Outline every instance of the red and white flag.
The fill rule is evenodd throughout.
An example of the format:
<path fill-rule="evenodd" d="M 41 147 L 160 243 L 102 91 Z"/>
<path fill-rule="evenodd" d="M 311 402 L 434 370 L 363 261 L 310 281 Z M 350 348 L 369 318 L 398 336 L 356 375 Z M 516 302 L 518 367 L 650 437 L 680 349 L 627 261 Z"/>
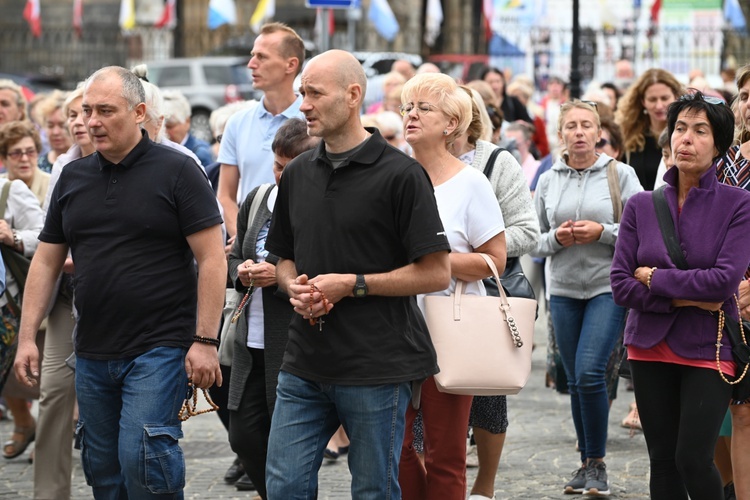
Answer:
<path fill-rule="evenodd" d="M 77 37 L 79 38 L 82 36 L 83 26 L 82 13 L 83 15 L 83 0 L 74 0 L 73 7 L 73 19 L 72 23 Z"/>
<path fill-rule="evenodd" d="M 155 25 L 156 28 L 174 28 L 176 24 L 176 0 L 166 0 L 161 18 Z"/>
<path fill-rule="evenodd" d="M 23 13 L 23 17 L 28 23 L 31 31 L 34 37 L 39 38 L 41 35 L 41 28 L 40 5 L 39 0 L 27 0 Z"/>
<path fill-rule="evenodd" d="M 489 40 L 492 36 L 492 26 L 491 26 L 494 14 L 494 0 L 483 0 L 482 5 L 483 8 L 485 33 L 486 39 Z"/>

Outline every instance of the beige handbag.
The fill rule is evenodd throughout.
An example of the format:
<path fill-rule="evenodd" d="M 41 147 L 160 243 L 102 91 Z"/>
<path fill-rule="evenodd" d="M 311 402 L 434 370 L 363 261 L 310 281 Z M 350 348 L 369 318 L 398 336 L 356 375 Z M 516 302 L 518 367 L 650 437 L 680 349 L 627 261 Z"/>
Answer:
<path fill-rule="evenodd" d="M 455 292 L 449 296 L 437 296 L 429 295 L 424 297 L 425 318 L 436 352 L 440 372 L 434 376 L 438 390 L 445 393 L 471 395 L 507 395 L 516 394 L 525 386 L 530 374 L 533 335 L 537 303 L 534 299 L 508 297 L 500 286 L 500 297 L 467 295 L 463 294 L 464 282 L 458 279 Z M 479 254 L 483 257 L 498 280 L 500 276 L 494 263 L 486 254 Z"/>

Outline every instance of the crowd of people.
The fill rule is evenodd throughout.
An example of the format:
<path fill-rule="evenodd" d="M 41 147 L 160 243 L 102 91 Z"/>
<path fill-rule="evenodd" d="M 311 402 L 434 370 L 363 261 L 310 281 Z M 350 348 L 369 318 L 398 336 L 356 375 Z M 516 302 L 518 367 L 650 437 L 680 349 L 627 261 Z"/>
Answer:
<path fill-rule="evenodd" d="M 147 68 L 102 67 L 72 91 L 39 96 L 29 104 L 17 84 L 0 79 L 0 231 L 5 291 L 0 298 L 0 388 L 15 429 L 1 450 L 7 460 L 24 455 L 34 440 L 34 499 L 70 498 L 72 435 L 95 498 L 182 498 L 186 465 L 179 445 L 184 404 L 194 392 L 209 388 L 236 459 L 223 479 L 264 499 L 316 499 L 320 464 L 347 454 L 353 499 L 492 499 L 509 422 L 507 397 L 441 393 L 433 377 L 441 370 L 423 314 L 424 296 L 453 294 L 460 279 L 467 295 L 488 295 L 483 280 L 492 274 L 485 256 L 502 272 L 522 259 L 543 273 L 543 287 L 536 292 L 549 313 L 549 385 L 569 396 L 578 457 L 570 459 L 572 478 L 560 478 L 560 493 L 607 497 L 620 472 L 606 468 L 609 411 L 617 392 L 619 365 L 629 364 L 635 400 L 623 424 L 644 434 L 650 463 L 651 499 L 750 500 L 750 397 L 726 382 L 741 374 L 722 324 L 750 317 L 750 258 L 745 245 L 750 225 L 750 64 L 736 70 L 736 88 L 712 89 L 697 72 L 685 83 L 661 68 L 635 75 L 625 60 L 613 82 L 591 83 L 582 98 L 570 99 L 566 80 L 553 75 L 541 90 L 528 78 L 488 66 L 476 81 L 458 82 L 427 63 L 419 68 L 398 60 L 383 80 L 382 101 L 364 107 L 367 80 L 359 62 L 348 52 L 330 49 L 306 62 L 303 40 L 284 23 L 268 23 L 256 38 L 248 67 L 262 99 L 217 109 L 210 119 L 213 145 L 190 135 L 190 105 L 182 94 L 149 84 Z M 243 299 L 221 316 L 228 290 Z M 10 264 L 18 257 L 31 259 L 27 273 Z M 479 467 L 474 484 L 467 484 L 466 467 Z M 216 348 L 231 343 L 222 365 Z M 29 411 L 31 399 L 39 399 L 38 419 Z"/>

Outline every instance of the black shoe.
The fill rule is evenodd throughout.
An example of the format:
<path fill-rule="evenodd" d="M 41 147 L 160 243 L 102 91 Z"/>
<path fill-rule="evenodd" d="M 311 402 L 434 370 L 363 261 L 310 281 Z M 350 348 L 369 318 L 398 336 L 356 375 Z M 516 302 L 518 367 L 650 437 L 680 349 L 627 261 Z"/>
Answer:
<path fill-rule="evenodd" d="M 240 458 L 236 458 L 231 466 L 227 470 L 224 476 L 224 481 L 229 484 L 233 484 L 237 482 L 244 474 L 244 468 L 239 459 Z"/>
<path fill-rule="evenodd" d="M 324 458 L 328 460 L 329 461 L 335 461 L 339 458 L 340 454 L 340 453 L 331 449 L 327 448 L 324 451 Z"/>
<path fill-rule="evenodd" d="M 256 488 L 251 480 L 247 474 L 243 474 L 241 478 L 235 482 L 235 486 L 238 491 L 247 491 L 256 490 Z"/>

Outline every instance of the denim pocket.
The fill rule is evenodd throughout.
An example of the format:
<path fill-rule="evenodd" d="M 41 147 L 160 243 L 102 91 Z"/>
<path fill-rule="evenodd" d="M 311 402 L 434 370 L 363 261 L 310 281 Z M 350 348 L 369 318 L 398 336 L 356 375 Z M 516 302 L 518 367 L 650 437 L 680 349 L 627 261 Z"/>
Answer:
<path fill-rule="evenodd" d="M 86 481 L 89 486 L 96 486 L 92 472 L 90 454 L 85 442 L 85 431 L 83 422 L 79 420 L 76 425 L 75 436 L 75 448 L 81 450 L 81 458 L 83 471 Z"/>
<path fill-rule="evenodd" d="M 185 465 L 183 453 L 179 446 L 178 440 L 183 437 L 181 426 L 144 426 L 145 471 L 145 485 L 152 494 L 173 494 L 183 489 L 185 484 Z"/>

